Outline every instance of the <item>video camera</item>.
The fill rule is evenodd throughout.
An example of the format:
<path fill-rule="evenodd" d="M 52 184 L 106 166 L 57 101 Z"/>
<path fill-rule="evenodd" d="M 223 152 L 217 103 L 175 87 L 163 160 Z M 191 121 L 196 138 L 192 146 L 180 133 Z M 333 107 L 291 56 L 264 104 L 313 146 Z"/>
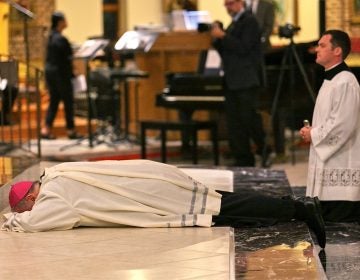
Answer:
<path fill-rule="evenodd" d="M 279 36 L 281 37 L 288 38 L 292 38 L 297 32 L 301 30 L 301 28 L 297 26 L 295 26 L 289 23 L 286 24 L 282 26 L 279 26 L 278 32 L 279 30 Z"/>
<path fill-rule="evenodd" d="M 217 20 L 212 23 L 199 23 L 198 26 L 197 31 L 201 33 L 204 32 L 208 32 L 212 30 L 210 29 L 212 29 L 214 25 L 218 25 L 221 29 L 225 29 L 223 27 L 223 23 Z"/>

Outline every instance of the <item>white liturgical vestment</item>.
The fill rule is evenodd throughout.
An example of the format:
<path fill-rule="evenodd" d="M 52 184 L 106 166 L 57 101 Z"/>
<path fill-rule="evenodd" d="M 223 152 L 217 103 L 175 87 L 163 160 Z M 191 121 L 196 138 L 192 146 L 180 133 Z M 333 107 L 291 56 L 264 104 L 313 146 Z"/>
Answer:
<path fill-rule="evenodd" d="M 341 200 L 350 201 L 360 201 L 360 92 L 359 85 L 354 75 L 348 71 L 340 71 L 330 80 L 324 80 L 316 101 L 313 116 L 311 134 L 312 142 L 310 146 L 308 177 L 306 195 L 311 197 L 318 196 L 320 200 L 329 201 Z"/>
<path fill-rule="evenodd" d="M 212 226 L 212 215 L 216 215 L 220 212 L 221 195 L 214 190 L 193 179 L 174 166 L 145 160 L 127 160 L 123 161 L 75 162 L 63 163 L 46 169 L 41 181 L 40 192 L 31 211 L 4 214 L 7 220 L 2 226 L 2 230 L 32 232 L 55 230 L 65 230 L 81 226 L 106 227 L 118 226 L 159 227 Z"/>

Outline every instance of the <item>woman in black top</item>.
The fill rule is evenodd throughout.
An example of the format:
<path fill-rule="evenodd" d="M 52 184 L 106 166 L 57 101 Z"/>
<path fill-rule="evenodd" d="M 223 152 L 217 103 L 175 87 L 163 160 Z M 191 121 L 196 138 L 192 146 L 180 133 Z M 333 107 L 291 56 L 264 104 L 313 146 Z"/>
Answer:
<path fill-rule="evenodd" d="M 62 31 L 67 27 L 67 22 L 63 13 L 59 12 L 55 12 L 52 16 L 51 21 L 51 30 L 48 40 L 45 70 L 45 77 L 50 96 L 50 101 L 46 117 L 45 124 L 41 132 L 42 138 L 49 139 L 53 139 L 55 138 L 51 131 L 58 109 L 59 104 L 62 99 L 64 104 L 66 123 L 67 132 L 69 139 L 75 139 L 80 137 L 75 131 L 74 126 L 73 90 L 71 80 L 73 76 L 72 61 L 72 49 L 70 44 L 66 37 L 62 35 Z"/>

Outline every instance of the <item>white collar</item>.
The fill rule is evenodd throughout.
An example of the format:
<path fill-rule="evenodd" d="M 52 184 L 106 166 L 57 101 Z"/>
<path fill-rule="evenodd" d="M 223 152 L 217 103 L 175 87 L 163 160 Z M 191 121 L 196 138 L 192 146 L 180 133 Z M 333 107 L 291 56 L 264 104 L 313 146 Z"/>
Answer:
<path fill-rule="evenodd" d="M 329 68 L 325 69 L 325 71 L 328 71 L 334 68 L 343 62 L 338 62 L 340 63 L 335 64 Z"/>

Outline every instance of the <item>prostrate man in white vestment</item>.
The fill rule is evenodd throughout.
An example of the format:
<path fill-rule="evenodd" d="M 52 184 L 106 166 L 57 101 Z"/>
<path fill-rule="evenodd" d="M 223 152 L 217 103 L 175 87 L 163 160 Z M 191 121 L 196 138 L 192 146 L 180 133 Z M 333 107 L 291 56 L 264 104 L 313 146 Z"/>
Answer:
<path fill-rule="evenodd" d="M 316 49 L 317 55 L 316 62 L 325 68 L 325 79 L 320 89 L 315 105 L 312 122 L 312 126 L 304 127 L 299 131 L 305 142 L 311 143 L 310 150 L 308 175 L 306 195 L 312 197 L 319 197 L 321 204 L 325 221 L 340 222 L 351 222 L 360 220 L 360 88 L 357 80 L 344 61 L 351 49 L 350 37 L 345 32 L 338 30 L 330 30 L 325 32 L 319 41 Z"/>
<path fill-rule="evenodd" d="M 306 221 L 310 228 L 315 232 L 320 246 L 324 249 L 326 241 L 324 223 L 321 217 L 317 199 L 308 198 L 296 199 L 283 199 L 251 194 L 232 193 L 217 191 L 195 180 L 174 166 L 147 160 L 127 160 L 125 161 L 72 162 L 59 164 L 50 168 L 46 168 L 40 182 L 23 181 L 15 183 L 11 188 L 9 195 L 9 202 L 12 212 L 4 215 L 6 220 L 1 229 L 6 231 L 33 232 L 56 230 L 66 230 L 81 226 L 102 227 L 127 226 L 146 227 L 174 227 L 197 226 L 209 227 L 213 225 L 223 225 L 234 226 L 255 225 L 262 226 L 271 225 L 277 222 L 288 222 L 294 219 Z"/>

